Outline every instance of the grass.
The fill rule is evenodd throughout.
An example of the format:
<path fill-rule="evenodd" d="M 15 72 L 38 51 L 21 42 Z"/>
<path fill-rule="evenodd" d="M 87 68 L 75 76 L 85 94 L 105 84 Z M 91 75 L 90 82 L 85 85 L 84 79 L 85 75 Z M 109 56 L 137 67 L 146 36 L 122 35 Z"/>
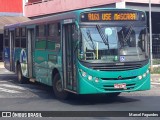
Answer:
<path fill-rule="evenodd" d="M 151 73 L 152 74 L 160 74 L 160 67 L 153 67 Z"/>
<path fill-rule="evenodd" d="M 157 65 L 160 64 L 160 59 L 153 59 L 153 65 Z"/>

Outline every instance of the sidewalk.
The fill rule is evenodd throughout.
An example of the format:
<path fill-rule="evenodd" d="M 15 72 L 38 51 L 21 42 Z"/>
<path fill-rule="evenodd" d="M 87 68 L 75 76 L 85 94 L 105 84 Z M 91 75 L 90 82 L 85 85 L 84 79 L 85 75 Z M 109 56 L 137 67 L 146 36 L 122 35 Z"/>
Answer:
<path fill-rule="evenodd" d="M 4 68 L 4 63 L 2 62 L 0 62 L 0 68 Z"/>
<path fill-rule="evenodd" d="M 156 83 L 160 84 L 160 74 L 151 74 L 151 81 L 152 83 Z"/>

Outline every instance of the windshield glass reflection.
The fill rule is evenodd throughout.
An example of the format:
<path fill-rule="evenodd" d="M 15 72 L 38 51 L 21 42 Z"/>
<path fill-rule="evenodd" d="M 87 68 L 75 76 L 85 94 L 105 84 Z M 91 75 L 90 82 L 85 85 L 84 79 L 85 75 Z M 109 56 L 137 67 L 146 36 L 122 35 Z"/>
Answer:
<path fill-rule="evenodd" d="M 101 62 L 105 63 L 118 62 L 123 62 L 138 61 L 142 61 L 148 58 L 148 47 L 146 29 L 145 27 L 135 27 L 131 26 L 115 27 L 104 27 L 96 26 L 94 27 L 85 27 L 81 28 L 81 33 L 82 35 L 81 40 L 79 44 L 79 50 L 78 55 L 80 60 L 83 60 L 89 62 L 96 63 Z"/>

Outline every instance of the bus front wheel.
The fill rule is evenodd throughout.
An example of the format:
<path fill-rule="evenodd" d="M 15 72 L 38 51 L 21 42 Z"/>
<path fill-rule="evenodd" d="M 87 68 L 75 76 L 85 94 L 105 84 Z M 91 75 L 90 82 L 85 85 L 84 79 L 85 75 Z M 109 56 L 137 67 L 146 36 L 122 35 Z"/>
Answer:
<path fill-rule="evenodd" d="M 59 99 L 67 99 L 68 97 L 68 92 L 64 91 L 62 85 L 62 81 L 60 76 L 57 72 L 57 74 L 55 74 L 52 84 L 53 84 L 53 89 L 55 97 Z"/>

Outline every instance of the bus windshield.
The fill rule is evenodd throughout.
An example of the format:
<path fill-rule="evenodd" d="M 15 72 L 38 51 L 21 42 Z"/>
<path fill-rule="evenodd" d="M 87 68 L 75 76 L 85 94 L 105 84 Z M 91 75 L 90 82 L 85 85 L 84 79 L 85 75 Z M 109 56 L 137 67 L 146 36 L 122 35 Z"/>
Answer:
<path fill-rule="evenodd" d="M 125 62 L 142 61 L 148 59 L 148 50 L 147 35 L 146 28 L 144 27 L 123 26 L 121 27 L 111 27 L 103 26 L 99 27 L 95 26 L 96 27 L 82 27 L 81 30 L 81 40 L 79 44 L 79 50 L 78 55 L 80 60 L 93 63 L 106 63 L 121 62 Z"/>

